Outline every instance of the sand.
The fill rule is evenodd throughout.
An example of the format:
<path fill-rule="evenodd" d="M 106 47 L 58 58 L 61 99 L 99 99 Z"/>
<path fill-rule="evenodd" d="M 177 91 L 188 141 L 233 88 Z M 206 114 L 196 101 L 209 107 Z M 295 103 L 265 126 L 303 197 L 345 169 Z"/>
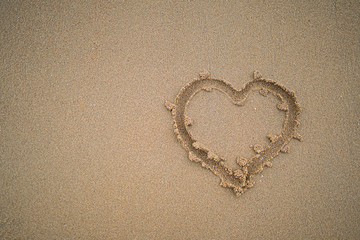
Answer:
<path fill-rule="evenodd" d="M 135 1 L 84 2 L 75 1 L 0 1 L 1 51 L 0 118 L 0 239 L 360 239 L 360 94 L 359 68 L 360 40 L 359 1 L 311 1 L 299 2 L 277 1 Z M 290 141 L 279 155 L 271 159 L 272 166 L 252 176 L 256 184 L 237 197 L 229 188 L 219 187 L 219 177 L 189 159 L 189 154 L 178 141 L 174 132 L 172 116 L 164 106 L 165 101 L 173 103 L 180 90 L 205 70 L 211 73 L 210 79 L 222 79 L 238 91 L 253 79 L 252 73 L 257 68 L 263 77 L 295 92 L 296 101 L 301 107 L 299 132 L 304 141 Z M 266 88 L 249 95 L 244 106 L 236 106 L 227 95 L 215 89 L 195 94 L 187 106 L 184 121 L 195 140 L 211 152 L 208 157 L 213 160 L 218 156 L 226 160 L 226 167 L 234 169 L 246 165 L 256 154 L 260 154 L 281 134 L 288 109 Z"/>

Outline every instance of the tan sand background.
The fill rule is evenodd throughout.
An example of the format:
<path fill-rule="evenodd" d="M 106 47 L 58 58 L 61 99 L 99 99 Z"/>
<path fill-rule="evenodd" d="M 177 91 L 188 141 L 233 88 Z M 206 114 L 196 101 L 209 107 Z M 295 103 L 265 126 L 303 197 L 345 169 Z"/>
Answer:
<path fill-rule="evenodd" d="M 0 239 L 360 239 L 360 234 L 360 140 L 360 136 L 359 1 L 61 1 L 4 1 L 0 3 L 1 46 L 0 193 Z M 273 79 L 295 92 L 302 109 L 300 131 L 305 142 L 290 141 L 291 152 L 275 158 L 272 166 L 257 177 L 255 186 L 238 198 L 229 190 L 219 186 L 219 179 L 209 171 L 190 161 L 173 133 L 171 116 L 164 106 L 164 100 L 174 101 L 178 91 L 204 69 L 210 70 L 213 77 L 224 79 L 238 89 L 251 79 L 252 70 L 258 69 L 267 78 Z M 234 106 L 223 94 L 216 92 L 199 93 L 190 104 L 188 111 L 194 122 L 191 130 L 197 138 L 228 159 L 230 166 L 237 155 L 250 156 L 249 144 L 266 144 L 266 134 L 280 132 L 284 114 L 275 108 L 276 100 L 253 94 L 244 108 Z"/>

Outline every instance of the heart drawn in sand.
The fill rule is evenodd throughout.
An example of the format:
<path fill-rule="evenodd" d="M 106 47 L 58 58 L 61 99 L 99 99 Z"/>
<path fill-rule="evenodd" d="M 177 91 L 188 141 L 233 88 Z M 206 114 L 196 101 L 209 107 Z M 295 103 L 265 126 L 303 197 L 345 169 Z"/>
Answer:
<path fill-rule="evenodd" d="M 273 81 L 264 79 L 259 72 L 254 71 L 254 79 L 246 84 L 243 89 L 239 90 L 234 89 L 230 84 L 222 80 L 210 78 L 210 74 L 200 74 L 200 78 L 189 83 L 181 89 L 176 99 L 174 104 L 167 101 L 165 103 L 166 108 L 171 111 L 173 119 L 174 131 L 178 139 L 189 154 L 189 159 L 193 161 L 201 164 L 201 166 L 210 170 L 221 179 L 221 186 L 233 189 L 236 195 L 240 195 L 245 190 L 253 186 L 252 176 L 262 171 L 265 166 L 271 167 L 271 160 L 281 152 L 288 152 L 289 147 L 286 145 L 294 138 L 301 141 L 302 137 L 297 132 L 297 128 L 300 124 L 298 118 L 300 111 L 300 107 L 295 98 L 294 92 L 290 91 Z M 280 99 L 281 103 L 277 105 L 278 109 L 286 112 L 286 116 L 280 136 L 267 135 L 270 141 L 269 145 L 263 148 L 258 145 L 254 145 L 254 150 L 257 154 L 248 160 L 241 157 L 236 158 L 239 168 L 233 169 L 225 165 L 226 160 L 210 150 L 194 139 L 189 132 L 188 128 L 192 123 L 191 119 L 186 116 L 186 108 L 193 96 L 202 90 L 210 91 L 216 89 L 226 94 L 232 101 L 235 105 L 244 105 L 248 96 L 252 91 L 256 91 L 265 96 L 270 93 Z"/>

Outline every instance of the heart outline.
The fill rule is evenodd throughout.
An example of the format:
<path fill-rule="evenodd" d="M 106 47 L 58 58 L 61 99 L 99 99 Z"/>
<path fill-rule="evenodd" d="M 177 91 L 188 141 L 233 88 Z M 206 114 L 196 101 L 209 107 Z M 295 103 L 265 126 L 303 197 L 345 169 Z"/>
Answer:
<path fill-rule="evenodd" d="M 241 195 L 245 190 L 253 186 L 254 182 L 252 176 L 261 172 L 265 166 L 271 166 L 271 160 L 277 156 L 281 152 L 288 152 L 288 144 L 293 138 L 302 141 L 302 137 L 298 134 L 297 129 L 300 123 L 298 119 L 301 110 L 300 106 L 297 102 L 293 91 L 288 90 L 283 86 L 278 84 L 274 81 L 262 78 L 261 74 L 257 71 L 254 71 L 253 80 L 245 84 L 242 89 L 237 90 L 231 86 L 231 84 L 223 80 L 211 78 L 209 73 L 200 74 L 200 77 L 187 84 L 182 88 L 177 96 L 174 104 L 168 101 L 165 102 L 165 107 L 172 112 L 174 132 L 182 145 L 188 152 L 190 161 L 201 163 L 202 167 L 206 168 L 210 170 L 221 179 L 220 186 L 231 188 L 237 196 Z M 186 109 L 193 96 L 202 90 L 210 91 L 216 89 L 226 94 L 235 105 L 244 105 L 247 98 L 252 91 L 259 91 L 260 94 L 266 96 L 269 92 L 280 99 L 282 103 L 277 105 L 278 109 L 287 112 L 280 135 L 277 136 L 267 135 L 271 143 L 263 149 L 258 151 L 254 149 L 258 154 L 248 160 L 241 158 L 236 159 L 240 169 L 233 170 L 225 165 L 225 159 L 215 154 L 193 138 L 187 127 L 192 124 L 191 120 L 186 116 Z"/>

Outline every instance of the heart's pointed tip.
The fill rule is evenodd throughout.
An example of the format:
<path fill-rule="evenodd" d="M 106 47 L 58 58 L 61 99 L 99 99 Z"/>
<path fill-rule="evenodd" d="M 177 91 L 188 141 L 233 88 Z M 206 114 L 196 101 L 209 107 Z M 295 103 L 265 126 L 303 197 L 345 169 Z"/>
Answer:
<path fill-rule="evenodd" d="M 262 74 L 257 70 L 256 69 L 253 73 L 253 78 L 256 79 L 261 79 L 262 78 Z"/>

